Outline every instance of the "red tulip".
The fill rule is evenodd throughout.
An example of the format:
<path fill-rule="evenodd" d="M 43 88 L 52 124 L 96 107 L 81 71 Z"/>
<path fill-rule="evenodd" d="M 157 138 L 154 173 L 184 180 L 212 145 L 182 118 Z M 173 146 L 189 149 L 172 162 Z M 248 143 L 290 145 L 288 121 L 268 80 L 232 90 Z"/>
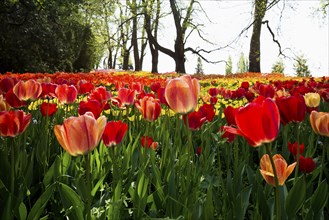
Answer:
<path fill-rule="evenodd" d="M 267 97 L 272 98 L 274 97 L 275 91 L 273 86 L 268 84 L 264 85 L 266 84 L 260 84 L 259 87 L 259 94 L 267 98 Z"/>
<path fill-rule="evenodd" d="M 221 126 L 219 131 L 222 132 L 224 131 L 224 132 L 221 137 L 224 139 L 227 139 L 228 142 L 232 143 L 234 140 L 236 136 L 235 134 L 225 131 L 224 127 L 225 126 Z"/>
<path fill-rule="evenodd" d="M 218 99 L 219 98 L 215 97 L 211 96 L 210 99 L 210 103 L 211 105 L 215 105 L 217 103 Z"/>
<path fill-rule="evenodd" d="M 136 91 L 132 89 L 122 88 L 118 90 L 118 97 L 120 100 L 122 105 L 132 105 L 134 102 Z"/>
<path fill-rule="evenodd" d="M 81 116 L 77 117 L 70 117 L 64 120 L 63 125 L 55 125 L 54 132 L 58 141 L 65 151 L 66 150 L 72 156 L 82 155 L 87 153 L 93 150 L 99 143 L 105 128 L 106 122 L 106 116 L 101 116 L 96 120 L 91 112 L 87 112 L 87 113 Z"/>
<path fill-rule="evenodd" d="M 245 81 L 243 83 L 242 81 L 240 88 L 245 88 L 243 89 L 248 90 L 250 85 L 249 86 L 249 82 Z"/>
<path fill-rule="evenodd" d="M 126 132 L 128 128 L 128 124 L 124 123 L 121 121 L 110 121 L 112 122 L 108 122 L 105 128 L 102 138 L 103 141 L 106 146 L 109 147 L 120 144 L 125 135 Z"/>
<path fill-rule="evenodd" d="M 108 101 L 112 96 L 111 92 L 107 91 L 105 87 L 101 86 L 94 89 L 94 90 L 88 97 L 88 101 L 93 100 L 97 100 L 101 105 L 104 110 L 109 108 L 108 103 Z"/>
<path fill-rule="evenodd" d="M 10 90 L 6 93 L 5 98 L 7 102 L 10 106 L 14 108 L 18 108 L 26 105 L 26 103 L 18 99 L 18 97 L 13 93 L 13 89 Z"/>
<path fill-rule="evenodd" d="M 165 88 L 162 88 L 162 87 L 157 90 L 157 95 L 159 100 L 161 104 L 168 105 L 167 101 L 165 97 Z"/>
<path fill-rule="evenodd" d="M 41 95 L 42 91 L 42 87 L 40 83 L 32 79 L 29 80 L 24 82 L 25 81 L 19 81 L 13 88 L 13 93 L 17 96 L 19 100 L 23 101 L 30 100 L 35 100 Z"/>
<path fill-rule="evenodd" d="M 292 144 L 293 143 L 288 142 L 288 149 L 292 155 L 293 154 L 295 156 L 297 155 L 298 147 L 298 143 L 296 142 Z M 299 154 L 301 155 L 304 151 L 304 144 L 302 143 L 303 144 L 299 144 Z"/>
<path fill-rule="evenodd" d="M 220 92 L 221 91 L 217 88 L 210 88 L 208 91 L 209 95 L 213 97 L 216 97 Z"/>
<path fill-rule="evenodd" d="M 199 156 L 200 156 L 203 150 L 202 147 L 198 147 L 196 150 L 196 154 Z"/>
<path fill-rule="evenodd" d="M 209 104 L 202 104 L 204 105 L 200 106 L 199 110 L 197 111 L 201 113 L 204 118 L 205 116 L 208 122 L 212 122 L 215 115 L 215 110 L 213 105 Z"/>
<path fill-rule="evenodd" d="M 243 136 L 251 146 L 255 146 L 254 147 L 262 145 L 263 143 L 267 143 L 271 142 L 275 140 L 278 134 L 280 125 L 280 116 L 279 111 L 277 106 L 273 100 L 269 98 L 263 99 L 265 97 L 259 96 L 256 100 L 239 109 L 235 116 L 235 120 L 237 128 L 232 127 L 228 126 L 224 126 L 224 130 L 231 133 Z"/>
<path fill-rule="evenodd" d="M 29 124 L 30 124 L 31 118 L 31 114 L 24 114 L 26 113 L 20 110 L 15 110 L 17 111 L 4 111 L 0 112 L 0 136 L 10 137 L 14 137 L 24 132 Z"/>
<path fill-rule="evenodd" d="M 69 104 L 75 102 L 75 101 L 77 97 L 77 91 L 76 87 L 72 85 L 68 86 L 67 84 L 61 84 L 63 85 L 58 85 L 55 91 L 55 93 L 60 103 L 65 104 Z"/>
<path fill-rule="evenodd" d="M 247 91 L 244 96 L 245 96 L 245 98 L 249 101 L 247 102 L 252 102 L 254 100 L 255 96 L 255 94 L 253 92 Z"/>
<path fill-rule="evenodd" d="M 158 89 L 162 88 L 161 87 L 161 86 L 160 82 L 153 82 L 152 84 L 151 82 L 150 89 L 155 93 L 157 93 Z"/>
<path fill-rule="evenodd" d="M 161 112 L 161 106 L 158 100 L 154 99 L 153 97 L 145 96 L 145 97 L 141 99 L 135 103 L 136 108 L 140 111 L 144 119 L 148 121 L 152 121 L 156 120 L 159 116 Z"/>
<path fill-rule="evenodd" d="M 311 158 L 305 158 L 302 156 L 300 156 L 299 161 L 299 171 L 306 173 L 311 173 L 316 167 L 316 165 L 313 159 Z"/>
<path fill-rule="evenodd" d="M 56 96 L 55 91 L 57 87 L 57 84 L 49 83 L 43 83 L 41 84 L 42 86 L 42 92 L 40 96 L 40 97 L 44 98 L 43 97 L 55 98 Z"/>
<path fill-rule="evenodd" d="M 141 143 L 142 147 L 150 149 L 151 147 L 153 150 L 157 150 L 156 149 L 158 146 L 158 142 L 154 142 L 152 137 L 148 136 L 142 136 L 141 139 Z"/>
<path fill-rule="evenodd" d="M 165 91 L 165 97 L 169 106 L 174 112 L 179 113 L 185 114 L 194 111 L 198 103 L 198 98 L 200 91 L 200 85 L 197 79 L 192 79 L 190 75 L 186 75 L 181 76 L 181 77 L 169 80 L 166 86 Z"/>
<path fill-rule="evenodd" d="M 97 119 L 100 115 L 102 112 L 101 104 L 98 101 L 94 100 L 90 100 L 88 101 L 81 101 L 79 104 L 78 111 L 79 115 L 83 115 L 87 112 L 92 112 L 95 118 Z"/>
<path fill-rule="evenodd" d="M 8 92 L 8 91 L 12 89 L 17 82 L 17 79 L 15 78 L 3 78 L 0 82 L 0 94 L 4 94 Z"/>
<path fill-rule="evenodd" d="M 40 106 L 40 110 L 43 116 L 50 116 L 54 115 L 57 111 L 57 105 L 58 104 L 54 103 L 43 102 Z"/>
<path fill-rule="evenodd" d="M 92 83 L 81 80 L 78 83 L 78 93 L 81 94 L 85 94 L 89 93 L 94 89 L 94 85 Z"/>
<path fill-rule="evenodd" d="M 203 113 L 194 111 L 186 115 L 187 114 L 183 115 L 184 124 L 185 123 L 186 125 L 186 119 L 188 124 L 189 129 L 194 130 L 199 130 L 206 120 L 207 120 L 205 116 L 204 118 L 202 114 Z"/>
<path fill-rule="evenodd" d="M 236 125 L 235 116 L 238 111 L 241 108 L 234 108 L 231 106 L 229 106 L 225 108 L 224 111 L 225 118 L 227 122 L 227 125 Z"/>
<path fill-rule="evenodd" d="M 281 123 L 284 125 L 291 122 L 300 122 L 304 120 L 306 113 L 306 106 L 305 101 L 303 96 L 299 95 L 297 96 L 281 97 L 277 97 L 276 102 L 280 112 L 281 119 Z"/>

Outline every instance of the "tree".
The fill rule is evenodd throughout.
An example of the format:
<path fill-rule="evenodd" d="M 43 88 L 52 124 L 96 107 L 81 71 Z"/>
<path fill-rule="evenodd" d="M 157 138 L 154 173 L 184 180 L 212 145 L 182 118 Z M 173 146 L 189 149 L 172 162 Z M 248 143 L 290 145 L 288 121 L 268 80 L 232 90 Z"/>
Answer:
<path fill-rule="evenodd" d="M 153 73 L 157 73 L 158 71 L 158 65 L 159 49 L 156 47 L 154 42 L 157 42 L 158 30 L 159 26 L 159 22 L 161 15 L 160 16 L 161 6 L 161 0 L 143 0 L 144 4 L 143 9 L 144 7 L 144 15 L 145 19 L 144 20 L 144 29 L 147 33 L 149 37 L 149 33 L 150 33 L 154 40 L 153 41 L 149 41 L 149 47 L 151 52 L 152 62 L 151 72 Z"/>
<path fill-rule="evenodd" d="M 92 34 L 85 34 L 89 26 L 85 21 L 85 16 L 80 10 L 84 1 L 75 0 L 70 2 L 64 1 L 39 1 L 35 0 L 23 1 L 16 1 L 4 0 L 0 2 L 0 46 L 0 72 L 12 71 L 17 72 L 44 72 L 67 71 L 78 71 L 81 69 L 88 70 L 94 67 L 99 62 L 96 58 L 97 49 L 95 48 L 94 39 Z M 89 62 L 75 70 L 74 64 L 84 52 L 84 58 Z"/>
<path fill-rule="evenodd" d="M 252 25 L 253 29 L 250 43 L 249 58 L 249 72 L 261 72 L 260 61 L 261 61 L 260 46 L 260 40 L 261 30 L 262 24 L 267 24 L 267 27 L 271 34 L 273 38 L 273 41 L 277 43 L 279 47 L 279 53 L 282 54 L 281 49 L 281 47 L 279 43 L 275 38 L 274 34 L 271 29 L 268 21 L 263 21 L 263 19 L 267 10 L 268 10 L 281 1 L 279 0 L 255 0 L 254 5 L 254 17 Z"/>
<path fill-rule="evenodd" d="M 115 0 L 88 0 L 90 1 L 85 3 L 85 13 L 90 17 L 89 22 L 92 28 L 94 34 L 101 48 L 100 54 L 105 53 L 102 51 L 107 51 L 105 62 L 106 68 L 113 69 L 116 67 L 116 62 L 119 50 L 120 42 L 119 22 L 120 20 L 118 13 L 115 13 L 118 11 L 119 3 Z"/>
<path fill-rule="evenodd" d="M 281 58 L 275 62 L 272 67 L 272 73 L 284 73 L 285 66 L 282 59 Z"/>
<path fill-rule="evenodd" d="M 228 59 L 226 63 L 225 72 L 226 75 L 231 75 L 233 71 L 232 70 L 232 59 L 230 55 L 229 55 Z"/>
<path fill-rule="evenodd" d="M 248 66 L 247 62 L 248 62 L 246 58 L 245 57 L 243 52 L 241 52 L 237 67 L 237 72 L 240 73 L 244 73 L 248 71 Z"/>
<path fill-rule="evenodd" d="M 296 61 L 294 65 L 294 69 L 296 74 L 296 76 L 301 77 L 310 77 L 311 75 L 310 70 L 308 68 L 307 61 L 304 57 L 303 55 L 298 55 L 295 60 Z"/>
<path fill-rule="evenodd" d="M 197 67 L 195 68 L 196 72 L 196 74 L 204 74 L 204 71 L 202 65 L 203 67 L 202 62 L 202 60 L 199 56 L 197 59 Z"/>
<path fill-rule="evenodd" d="M 192 32 L 197 31 L 199 36 L 204 40 L 210 43 L 202 35 L 199 28 L 202 25 L 193 23 L 193 19 L 192 15 L 195 9 L 196 5 L 200 5 L 198 1 L 194 0 L 190 0 L 186 6 L 179 6 L 176 0 L 169 0 L 171 11 L 173 17 L 176 33 L 175 41 L 174 46 L 174 50 L 172 50 L 162 46 L 154 37 L 152 33 L 150 28 L 147 28 L 147 32 L 148 38 L 151 44 L 153 44 L 155 48 L 169 56 L 174 59 L 175 63 L 175 71 L 181 73 L 186 73 L 185 68 L 185 52 L 191 52 L 198 55 L 200 57 L 205 61 L 211 63 L 217 63 L 221 61 L 212 62 L 206 59 L 201 53 L 210 53 L 216 50 L 218 50 L 221 48 L 217 48 L 211 51 L 207 51 L 203 49 L 196 49 L 189 47 L 185 46 L 188 39 Z M 150 14 L 145 11 L 146 27 L 150 27 Z M 181 1 L 182 5 L 184 5 L 184 1 Z M 144 2 L 147 0 L 143 0 Z"/>

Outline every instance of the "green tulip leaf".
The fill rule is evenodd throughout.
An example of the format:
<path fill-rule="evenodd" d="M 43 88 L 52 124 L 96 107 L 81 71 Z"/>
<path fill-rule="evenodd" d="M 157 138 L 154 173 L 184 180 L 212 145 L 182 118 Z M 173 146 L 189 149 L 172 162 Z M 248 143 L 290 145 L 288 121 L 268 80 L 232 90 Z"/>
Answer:
<path fill-rule="evenodd" d="M 289 192 L 286 199 L 286 209 L 288 217 L 292 217 L 296 215 L 296 214 L 303 204 L 304 200 L 305 200 L 306 190 L 306 182 L 304 176 L 301 176 L 294 185 Z"/>
<path fill-rule="evenodd" d="M 321 211 L 324 207 L 328 199 L 328 185 L 326 180 L 322 181 L 318 188 L 316 190 L 311 198 L 311 207 L 314 213 L 315 214 L 316 214 Z"/>
<path fill-rule="evenodd" d="M 68 212 L 68 216 L 73 219 L 84 219 L 83 212 L 84 206 L 82 201 L 78 194 L 71 188 L 67 185 L 62 183 L 59 183 L 59 187 L 58 188 L 60 195 L 62 203 L 64 207 Z"/>
<path fill-rule="evenodd" d="M 55 190 L 56 184 L 53 184 L 47 187 L 47 188 L 39 198 L 33 206 L 27 218 L 27 220 L 36 220 L 40 219 L 40 216 L 42 213 L 49 200 L 53 194 L 54 190 Z"/>

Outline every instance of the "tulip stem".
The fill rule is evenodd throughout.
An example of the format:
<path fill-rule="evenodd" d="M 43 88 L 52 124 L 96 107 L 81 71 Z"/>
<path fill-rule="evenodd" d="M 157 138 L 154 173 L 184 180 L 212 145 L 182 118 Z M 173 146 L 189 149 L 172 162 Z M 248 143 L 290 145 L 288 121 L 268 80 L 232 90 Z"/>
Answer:
<path fill-rule="evenodd" d="M 299 136 L 300 132 L 299 132 L 301 125 L 300 123 L 297 130 L 297 151 L 296 160 L 297 162 L 295 170 L 294 183 L 295 184 L 297 180 L 299 168 L 300 156 L 300 149 Z"/>
<path fill-rule="evenodd" d="M 325 149 L 327 145 L 323 145 L 323 148 L 321 160 L 321 167 L 319 179 L 318 183 L 318 187 L 321 183 L 324 169 L 324 167 L 326 152 Z"/>
<path fill-rule="evenodd" d="M 274 175 L 275 185 L 275 191 L 276 215 L 276 219 L 280 220 L 281 218 L 281 212 L 280 195 L 280 191 L 278 179 L 275 165 L 270 149 L 270 145 L 265 144 L 266 149 L 267 153 L 269 156 L 273 171 Z"/>
<path fill-rule="evenodd" d="M 90 166 L 89 153 L 88 153 L 84 155 L 85 161 L 86 176 L 87 192 L 87 206 L 85 208 L 85 215 L 88 217 L 85 219 L 90 220 L 91 220 L 91 188 L 90 171 Z"/>

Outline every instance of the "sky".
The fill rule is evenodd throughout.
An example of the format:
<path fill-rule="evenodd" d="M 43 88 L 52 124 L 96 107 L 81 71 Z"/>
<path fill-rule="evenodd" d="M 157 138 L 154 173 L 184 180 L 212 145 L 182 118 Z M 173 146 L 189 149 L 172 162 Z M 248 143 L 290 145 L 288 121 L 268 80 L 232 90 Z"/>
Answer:
<path fill-rule="evenodd" d="M 286 58 L 281 56 L 285 65 L 285 75 L 294 75 L 293 64 L 296 62 L 292 59 L 298 55 L 303 55 L 313 76 L 329 76 L 329 30 L 328 21 L 329 17 L 323 19 L 323 14 L 316 11 L 319 6 L 319 0 L 287 0 L 284 6 L 281 2 L 266 13 L 264 20 L 268 20 L 272 30 L 275 34 L 276 39 L 280 42 L 281 46 Z M 233 72 L 237 71 L 237 65 L 241 52 L 248 58 L 250 40 L 252 28 L 242 34 L 240 38 L 236 39 L 242 29 L 250 24 L 252 17 L 252 1 L 248 0 L 200 0 L 202 6 L 208 17 L 200 14 L 194 17 L 194 21 L 205 25 L 202 29 L 207 39 L 215 44 L 213 45 L 207 44 L 200 39 L 196 34 L 191 36 L 187 42 L 187 46 L 204 48 L 209 50 L 230 44 L 230 46 L 219 51 L 206 55 L 209 60 L 216 61 L 220 60 L 227 61 L 229 55 L 231 56 L 233 64 Z M 271 72 L 272 66 L 279 58 L 279 48 L 272 40 L 272 36 L 265 25 L 263 25 L 261 35 L 261 72 L 266 73 Z M 160 44 L 166 47 L 173 49 L 175 34 L 173 19 L 171 14 L 161 20 L 159 39 Z M 175 70 L 175 64 L 172 58 L 160 52 L 158 69 L 160 73 L 170 72 Z M 203 69 L 205 74 L 225 74 L 225 62 L 214 64 L 209 64 L 203 61 Z M 197 63 L 197 56 L 187 52 L 186 57 L 186 72 L 194 74 Z M 151 59 L 150 54 L 148 51 L 144 63 L 143 69 L 146 71 L 151 71 Z M 164 9 L 168 8 L 168 1 L 164 1 Z"/>

